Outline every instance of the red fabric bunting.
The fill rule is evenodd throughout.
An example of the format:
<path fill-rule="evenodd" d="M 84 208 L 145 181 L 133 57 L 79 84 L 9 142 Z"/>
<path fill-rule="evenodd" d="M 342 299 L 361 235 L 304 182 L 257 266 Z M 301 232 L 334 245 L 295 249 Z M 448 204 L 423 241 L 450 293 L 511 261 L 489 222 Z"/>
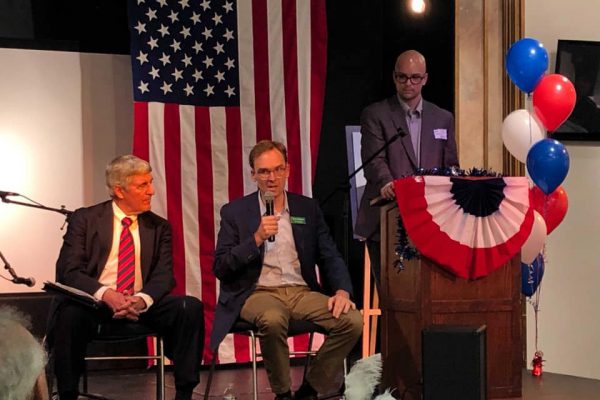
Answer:
<path fill-rule="evenodd" d="M 395 181 L 396 196 L 401 217 L 409 237 L 421 254 L 435 262 L 455 275 L 462 278 L 475 279 L 486 276 L 507 262 L 518 253 L 530 234 L 533 224 L 533 210 L 530 205 L 528 180 L 524 177 L 503 177 L 497 178 L 429 176 L 420 176 L 400 179 Z"/>

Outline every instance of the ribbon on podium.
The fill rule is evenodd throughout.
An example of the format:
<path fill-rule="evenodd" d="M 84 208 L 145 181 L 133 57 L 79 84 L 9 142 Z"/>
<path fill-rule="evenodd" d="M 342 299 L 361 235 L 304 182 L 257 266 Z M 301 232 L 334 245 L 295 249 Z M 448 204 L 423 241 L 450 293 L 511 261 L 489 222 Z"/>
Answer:
<path fill-rule="evenodd" d="M 458 277 L 469 279 L 475 279 L 484 277 L 509 261 L 518 253 L 531 232 L 534 220 L 533 209 L 530 205 L 529 192 L 529 184 L 526 177 L 420 176 L 414 176 L 395 180 L 395 188 L 400 216 L 409 238 L 422 255 L 432 260 Z"/>

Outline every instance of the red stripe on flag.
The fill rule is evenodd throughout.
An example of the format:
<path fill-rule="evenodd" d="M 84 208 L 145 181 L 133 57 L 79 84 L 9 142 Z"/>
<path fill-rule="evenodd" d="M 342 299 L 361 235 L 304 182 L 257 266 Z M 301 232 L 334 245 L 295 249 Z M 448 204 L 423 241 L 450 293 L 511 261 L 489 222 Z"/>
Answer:
<path fill-rule="evenodd" d="M 302 182 L 302 166 L 300 131 L 298 89 L 298 68 L 297 45 L 296 0 L 282 0 L 282 34 L 284 77 L 285 111 L 286 123 L 287 143 L 288 159 L 291 166 L 288 187 L 291 192 L 299 193 L 303 193 Z"/>
<path fill-rule="evenodd" d="M 256 117 L 256 138 L 257 142 L 264 139 L 271 139 L 271 130 L 269 78 L 268 34 L 267 11 L 267 0 L 254 0 L 252 3 L 252 15 L 254 67 L 255 119 Z"/>
<path fill-rule="evenodd" d="M 149 162 L 149 131 L 148 108 L 148 103 L 144 102 L 134 102 L 134 125 L 133 148 L 133 154 Z"/>
<path fill-rule="evenodd" d="M 180 295 L 186 293 L 184 241 L 182 212 L 181 208 L 182 200 L 181 175 L 181 139 L 179 105 L 175 104 L 165 104 L 164 109 L 164 143 L 166 191 L 167 199 L 167 218 L 172 226 L 173 268 L 176 285 L 171 293 Z"/>
<path fill-rule="evenodd" d="M 311 85 L 310 90 L 311 96 L 310 119 L 310 138 L 312 161 L 312 170 L 311 178 L 314 178 L 318 153 L 321 128 L 326 74 L 327 54 L 327 39 L 326 2 L 322 0 L 311 0 Z"/>
<path fill-rule="evenodd" d="M 243 155 L 242 135 L 241 126 L 241 117 L 239 107 L 225 107 L 226 129 L 227 148 L 228 170 L 228 176 L 229 180 L 228 189 L 230 200 L 238 198 L 243 195 L 243 177 L 245 172 L 243 166 L 245 162 Z"/>
<path fill-rule="evenodd" d="M 205 332 L 212 332 L 214 309 L 216 302 L 216 279 L 212 271 L 212 264 L 215 245 L 214 228 L 213 185 L 212 148 L 210 114 L 209 107 L 195 107 L 195 125 L 197 182 L 198 190 L 199 245 L 200 251 L 199 257 L 202 281 L 202 299 L 204 303 Z M 209 347 L 210 335 L 205 335 L 205 360 L 212 357 Z"/>
<path fill-rule="evenodd" d="M 239 334 L 234 334 L 233 340 L 234 338 L 235 361 L 238 363 L 242 363 L 251 361 L 250 350 L 249 337 L 245 335 Z"/>

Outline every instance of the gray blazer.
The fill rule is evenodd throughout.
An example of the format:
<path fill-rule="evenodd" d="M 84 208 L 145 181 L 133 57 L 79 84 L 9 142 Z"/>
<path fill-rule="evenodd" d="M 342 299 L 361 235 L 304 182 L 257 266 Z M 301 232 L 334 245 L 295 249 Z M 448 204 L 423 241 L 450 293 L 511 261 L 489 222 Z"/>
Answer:
<path fill-rule="evenodd" d="M 386 99 L 372 104 L 365 108 L 361 116 L 361 156 L 364 161 L 384 145 L 400 128 L 405 132 L 404 136 L 390 144 L 387 149 L 365 166 L 364 171 L 367 182 L 360 206 L 355 228 L 355 233 L 365 238 L 373 240 L 379 240 L 379 207 L 373 207 L 369 204 L 372 199 L 380 195 L 381 188 L 387 183 L 395 179 L 414 174 L 418 167 L 427 169 L 445 167 L 458 166 L 458 161 L 455 137 L 453 117 L 451 113 L 423 99 L 421 135 L 421 144 L 420 167 L 417 163 L 406 121 L 405 115 L 396 95 Z M 445 130 L 446 138 L 441 133 Z M 438 132 L 437 139 L 434 131 Z"/>

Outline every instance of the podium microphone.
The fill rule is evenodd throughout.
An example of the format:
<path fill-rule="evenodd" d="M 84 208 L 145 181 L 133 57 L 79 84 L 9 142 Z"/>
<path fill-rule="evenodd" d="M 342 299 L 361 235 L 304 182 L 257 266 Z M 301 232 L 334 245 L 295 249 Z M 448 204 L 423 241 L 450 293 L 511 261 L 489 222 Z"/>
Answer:
<path fill-rule="evenodd" d="M 32 277 L 28 278 L 16 277 L 12 279 L 12 282 L 16 284 L 23 284 L 29 286 L 27 287 L 32 287 L 34 286 L 36 282 L 34 278 Z"/>
<path fill-rule="evenodd" d="M 407 135 L 407 134 L 400 125 L 397 130 L 395 135 L 391 138 L 390 139 L 389 143 L 393 142 L 394 141 L 399 138 L 401 138 Z"/>
<path fill-rule="evenodd" d="M 268 191 L 264 193 L 264 197 L 266 209 L 266 216 L 270 216 L 274 215 L 274 193 L 269 191 Z M 274 242 L 276 237 L 272 236 L 271 235 L 268 239 L 269 242 Z"/>

